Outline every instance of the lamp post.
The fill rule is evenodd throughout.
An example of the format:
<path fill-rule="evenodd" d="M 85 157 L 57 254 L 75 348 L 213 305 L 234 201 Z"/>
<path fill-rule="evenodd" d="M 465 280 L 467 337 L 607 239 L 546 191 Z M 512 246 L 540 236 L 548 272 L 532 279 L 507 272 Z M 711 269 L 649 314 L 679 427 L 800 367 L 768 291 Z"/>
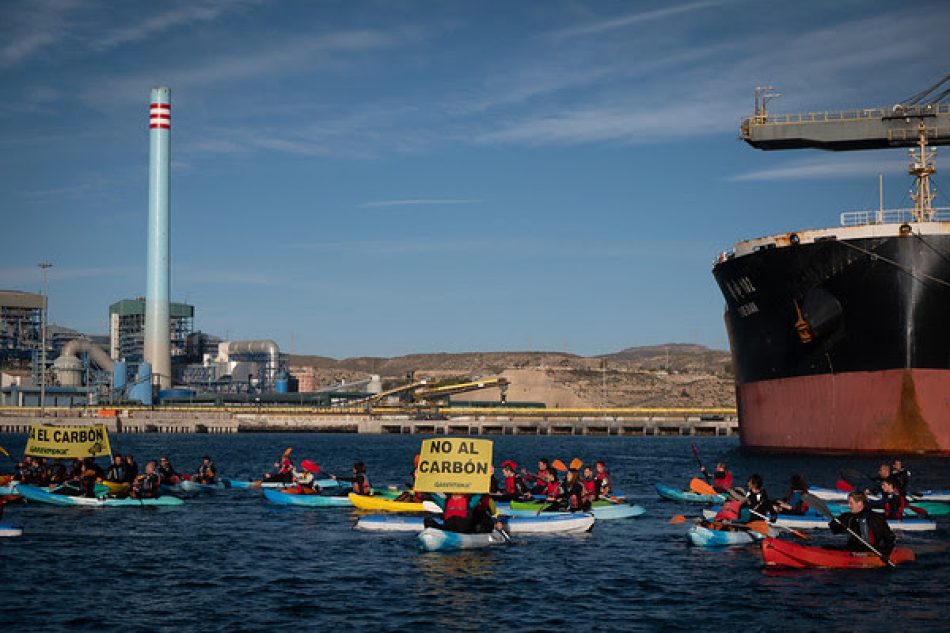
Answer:
<path fill-rule="evenodd" d="M 49 262 L 44 261 L 38 264 L 43 273 L 43 307 L 41 331 L 41 385 L 40 398 L 41 416 L 45 418 L 45 399 L 46 377 L 46 336 L 48 312 L 48 269 L 54 266 Z"/>

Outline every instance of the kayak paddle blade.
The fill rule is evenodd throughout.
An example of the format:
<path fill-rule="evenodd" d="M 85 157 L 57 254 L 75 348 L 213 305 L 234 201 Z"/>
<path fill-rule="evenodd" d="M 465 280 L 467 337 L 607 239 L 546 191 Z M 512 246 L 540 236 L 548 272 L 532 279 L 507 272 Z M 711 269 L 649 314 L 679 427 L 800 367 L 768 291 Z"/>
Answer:
<path fill-rule="evenodd" d="M 692 478 L 689 485 L 690 490 L 698 494 L 707 495 L 714 495 L 718 494 L 714 488 L 706 482 L 698 478 Z"/>

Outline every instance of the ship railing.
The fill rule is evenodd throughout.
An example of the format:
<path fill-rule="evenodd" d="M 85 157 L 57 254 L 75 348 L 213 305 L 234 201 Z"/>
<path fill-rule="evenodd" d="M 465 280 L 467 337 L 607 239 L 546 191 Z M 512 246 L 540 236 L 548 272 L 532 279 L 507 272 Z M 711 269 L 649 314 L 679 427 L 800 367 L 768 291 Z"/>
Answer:
<path fill-rule="evenodd" d="M 892 118 L 896 116 L 916 114 L 925 111 L 927 115 L 943 114 L 950 113 L 950 104 L 927 104 L 926 108 L 899 110 L 884 108 L 867 108 L 863 109 L 799 113 L 757 115 L 743 119 L 743 123 L 760 124 L 786 124 L 819 123 L 834 121 L 851 120 Z"/>
<path fill-rule="evenodd" d="M 886 224 L 914 222 L 914 209 L 865 210 L 844 212 L 840 216 L 840 226 L 858 226 L 876 224 Z M 950 207 L 935 207 L 931 221 L 940 222 L 950 222 Z"/>

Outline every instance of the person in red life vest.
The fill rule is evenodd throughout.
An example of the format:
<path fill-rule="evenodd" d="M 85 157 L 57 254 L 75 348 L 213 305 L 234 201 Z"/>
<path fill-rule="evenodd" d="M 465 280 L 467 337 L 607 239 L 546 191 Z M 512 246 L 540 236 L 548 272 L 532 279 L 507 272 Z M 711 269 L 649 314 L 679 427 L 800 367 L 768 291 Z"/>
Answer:
<path fill-rule="evenodd" d="M 595 499 L 604 499 L 610 497 L 613 493 L 612 477 L 607 469 L 604 460 L 598 460 L 595 464 L 595 473 L 594 477 L 596 484 Z"/>
<path fill-rule="evenodd" d="M 293 473 L 293 481 L 296 485 L 293 489 L 293 494 L 304 495 L 319 494 L 319 487 L 315 486 L 314 481 L 314 475 L 306 470 L 299 472 L 295 470 Z"/>
<path fill-rule="evenodd" d="M 267 482 L 281 482 L 288 483 L 294 481 L 294 464 L 289 454 L 283 456 L 279 462 L 274 464 L 275 471 L 263 474 L 262 481 Z"/>
<path fill-rule="evenodd" d="M 367 495 L 371 494 L 371 488 L 365 465 L 362 461 L 358 461 L 353 466 L 352 471 L 353 477 L 339 477 L 335 475 L 331 475 L 331 479 L 343 481 L 352 483 L 352 491 L 357 494 Z"/>
<path fill-rule="evenodd" d="M 848 496 L 849 511 L 840 515 L 828 524 L 833 534 L 848 534 L 848 540 L 845 548 L 850 551 L 859 552 L 869 551 L 867 547 L 855 534 L 880 552 L 886 557 L 894 547 L 895 539 L 894 535 L 883 516 L 870 510 L 866 497 L 862 492 L 852 491 Z"/>
<path fill-rule="evenodd" d="M 505 460 L 502 464 L 502 469 L 503 483 L 496 495 L 493 495 L 496 500 L 500 501 L 527 500 L 532 497 L 527 487 L 522 478 L 517 475 L 517 464 L 510 460 Z"/>
<path fill-rule="evenodd" d="M 597 482 L 593 474 L 593 468 L 587 464 L 583 469 L 580 481 L 584 489 L 584 492 L 587 502 L 593 502 L 597 497 Z"/>
<path fill-rule="evenodd" d="M 900 493 L 897 486 L 893 480 L 885 480 L 881 483 L 882 493 L 880 499 L 875 501 L 868 500 L 866 503 L 871 509 L 883 509 L 885 519 L 902 519 L 907 505 L 906 497 Z"/>
<path fill-rule="evenodd" d="M 776 500 L 773 507 L 776 512 L 785 514 L 800 515 L 806 514 L 808 510 L 808 506 L 804 499 L 803 495 L 808 492 L 808 485 L 800 475 L 797 474 L 792 476 L 788 492 L 783 499 Z"/>
<path fill-rule="evenodd" d="M 433 499 L 443 510 L 441 523 L 428 515 L 424 520 L 424 526 L 460 533 L 473 533 L 481 531 L 489 532 L 493 529 L 500 529 L 504 526 L 499 522 L 494 522 L 490 515 L 486 513 L 486 506 L 482 503 L 487 498 L 490 503 L 490 496 L 479 494 L 473 495 L 457 493 L 453 493 L 445 497 L 437 494 L 433 495 Z"/>
<path fill-rule="evenodd" d="M 590 510 L 590 504 L 585 494 L 583 485 L 580 480 L 579 474 L 577 469 L 570 469 L 564 479 L 560 486 L 557 508 L 573 512 Z"/>
<path fill-rule="evenodd" d="M 558 481 L 557 474 L 552 468 L 545 471 L 546 477 L 546 484 L 542 493 L 546 495 L 546 500 L 549 504 L 557 501 L 561 493 L 561 489 Z"/>
<path fill-rule="evenodd" d="M 718 462 L 714 472 L 711 476 L 704 465 L 700 470 L 707 480 L 712 482 L 713 488 L 718 492 L 725 492 L 733 487 L 733 477 L 725 462 Z"/>
<path fill-rule="evenodd" d="M 743 502 L 741 499 L 729 499 L 722 504 L 719 510 L 714 517 L 714 521 L 718 523 L 725 522 L 738 522 L 741 514 Z M 744 492 L 741 488 L 736 490 L 741 494 Z"/>
<path fill-rule="evenodd" d="M 526 469 L 522 469 L 521 472 L 530 487 L 533 494 L 544 494 L 548 483 L 547 474 L 551 470 L 548 458 L 543 458 L 538 461 L 538 472 L 532 476 Z"/>

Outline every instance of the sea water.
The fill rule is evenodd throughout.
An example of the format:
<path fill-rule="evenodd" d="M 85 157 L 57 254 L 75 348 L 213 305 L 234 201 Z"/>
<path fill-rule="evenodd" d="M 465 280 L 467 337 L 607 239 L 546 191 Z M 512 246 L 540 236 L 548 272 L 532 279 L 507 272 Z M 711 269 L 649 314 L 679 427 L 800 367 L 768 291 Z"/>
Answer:
<path fill-rule="evenodd" d="M 833 486 L 842 467 L 873 474 L 881 460 L 873 457 L 764 456 L 742 452 L 735 438 L 494 436 L 494 464 L 509 458 L 533 471 L 540 457 L 607 461 L 617 487 L 648 510 L 641 518 L 598 522 L 589 535 L 518 537 L 513 545 L 458 553 L 422 553 L 409 533 L 363 533 L 352 529 L 359 514 L 348 508 L 296 508 L 269 504 L 258 490 L 228 490 L 191 499 L 183 507 L 88 509 L 19 504 L 8 506 L 2 522 L 23 525 L 23 537 L 0 539 L 0 631 L 104 630 L 201 631 L 488 630 L 548 631 L 679 630 L 792 630 L 805 631 L 946 630 L 948 609 L 948 520 L 941 519 L 936 533 L 898 533 L 899 542 L 916 550 L 919 560 L 897 569 L 836 571 L 765 571 L 757 546 L 711 550 L 688 547 L 684 535 L 688 525 L 669 525 L 674 514 L 696 515 L 701 507 L 661 500 L 652 487 L 658 482 L 685 487 L 698 470 L 690 445 L 695 443 L 708 469 L 725 459 L 740 486 L 753 471 L 761 474 L 772 497 L 784 495 L 791 474 L 800 474 L 815 485 Z M 179 435 L 113 435 L 113 450 L 134 454 L 140 465 L 166 454 L 180 472 L 194 471 L 205 453 L 213 457 L 223 477 L 258 478 L 290 446 L 296 460 L 313 459 L 326 471 L 347 475 L 354 461 L 364 460 L 373 486 L 404 483 L 422 436 L 285 434 Z M 904 456 L 915 488 L 950 488 L 950 460 Z M 15 455 L 26 445 L 24 435 L 0 435 L 0 445 Z M 842 541 L 826 531 L 813 533 L 819 542 Z"/>

